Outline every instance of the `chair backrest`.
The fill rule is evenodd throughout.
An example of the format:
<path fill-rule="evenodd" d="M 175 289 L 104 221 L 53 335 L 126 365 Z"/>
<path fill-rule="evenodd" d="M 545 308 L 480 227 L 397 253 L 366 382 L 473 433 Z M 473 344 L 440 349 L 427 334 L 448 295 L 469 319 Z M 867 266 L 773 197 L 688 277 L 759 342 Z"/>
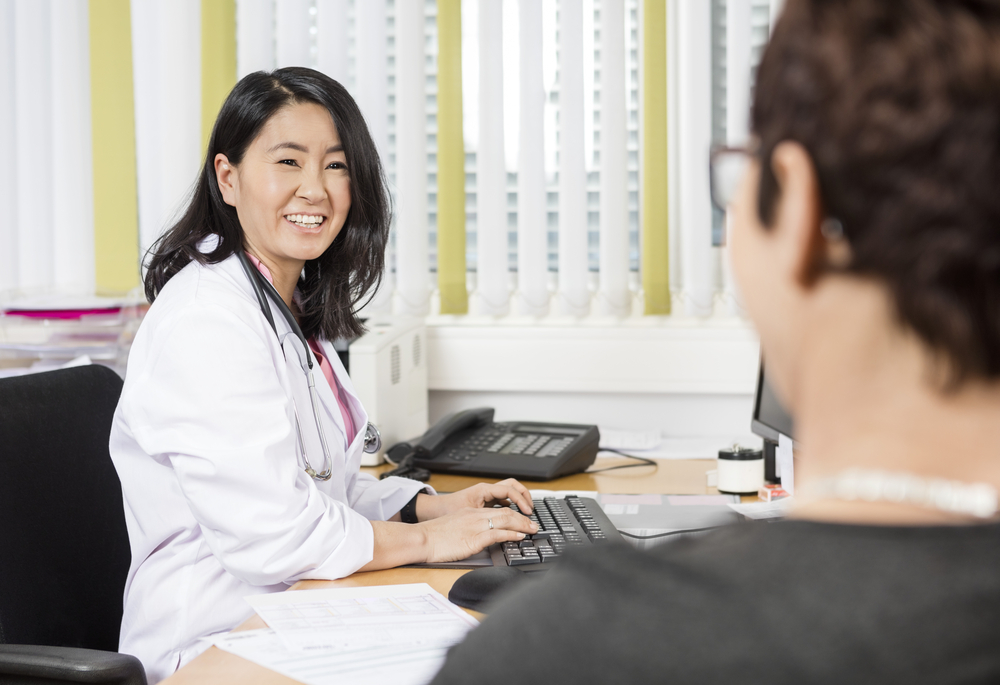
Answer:
<path fill-rule="evenodd" d="M 131 561 L 120 483 L 109 453 L 109 434 L 123 381 L 109 368 L 93 365 L 0 380 L 0 643 L 66 646 L 117 651 L 125 581 Z"/>

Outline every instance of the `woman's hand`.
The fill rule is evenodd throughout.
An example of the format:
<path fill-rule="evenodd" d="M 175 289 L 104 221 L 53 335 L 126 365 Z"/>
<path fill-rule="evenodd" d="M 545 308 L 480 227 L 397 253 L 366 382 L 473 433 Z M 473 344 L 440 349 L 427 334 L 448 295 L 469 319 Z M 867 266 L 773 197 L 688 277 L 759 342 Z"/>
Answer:
<path fill-rule="evenodd" d="M 537 533 L 538 527 L 530 519 L 506 507 L 498 508 L 466 508 L 417 525 L 426 531 L 426 562 L 431 563 L 461 560 L 473 555 L 495 543 L 522 540 L 526 534 Z"/>
<path fill-rule="evenodd" d="M 532 513 L 532 502 L 528 489 L 515 479 L 507 479 L 494 484 L 480 483 L 452 494 L 435 496 L 422 494 L 417 497 L 416 512 L 418 521 L 429 521 L 465 509 L 489 508 L 496 504 L 505 505 L 516 504 L 521 511 L 527 514 Z"/>
<path fill-rule="evenodd" d="M 532 506 L 529 490 L 514 479 L 508 479 L 494 484 L 480 483 L 455 493 L 435 496 L 423 494 L 417 495 L 416 510 L 419 523 L 414 525 L 398 523 L 398 514 L 389 521 L 372 521 L 374 536 L 373 559 L 360 570 L 365 571 L 383 569 L 411 563 L 431 563 L 461 560 L 473 555 L 495 543 L 523 540 L 526 534 L 535 534 L 539 528 L 529 518 L 505 506 L 514 503 L 523 512 L 531 514 Z"/>
<path fill-rule="evenodd" d="M 465 508 L 416 525 L 387 521 L 372 521 L 374 540 L 373 559 L 359 570 L 366 571 L 385 569 L 412 563 L 427 563 L 462 560 L 479 552 L 494 543 L 523 540 L 526 534 L 537 533 L 538 527 L 531 520 L 507 507 L 492 508 Z"/>

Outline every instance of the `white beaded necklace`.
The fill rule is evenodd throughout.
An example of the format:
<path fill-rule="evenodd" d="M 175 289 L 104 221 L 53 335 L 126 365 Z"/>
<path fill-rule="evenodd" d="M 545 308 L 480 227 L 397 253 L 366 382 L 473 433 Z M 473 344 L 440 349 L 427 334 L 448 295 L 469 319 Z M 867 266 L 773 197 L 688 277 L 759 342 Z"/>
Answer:
<path fill-rule="evenodd" d="M 964 515 L 982 519 L 989 519 L 996 516 L 1000 499 L 996 488 L 988 483 L 969 483 L 939 478 L 925 478 L 908 473 L 853 468 L 844 471 L 837 475 L 818 479 L 803 485 L 804 494 L 812 498 L 835 499 L 849 501 L 884 502 L 910 504 L 954 514 Z"/>

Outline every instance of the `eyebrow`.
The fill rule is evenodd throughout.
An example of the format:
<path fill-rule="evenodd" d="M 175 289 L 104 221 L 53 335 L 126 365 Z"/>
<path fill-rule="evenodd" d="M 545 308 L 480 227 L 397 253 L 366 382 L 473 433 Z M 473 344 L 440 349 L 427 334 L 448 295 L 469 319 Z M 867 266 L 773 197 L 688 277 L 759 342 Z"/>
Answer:
<path fill-rule="evenodd" d="M 304 153 L 308 153 L 308 148 L 298 143 L 292 142 L 281 142 L 270 148 L 267 152 L 272 153 L 282 149 L 292 149 Z M 340 144 L 328 147 L 325 154 L 329 154 L 337 152 L 343 152 L 345 148 Z"/>

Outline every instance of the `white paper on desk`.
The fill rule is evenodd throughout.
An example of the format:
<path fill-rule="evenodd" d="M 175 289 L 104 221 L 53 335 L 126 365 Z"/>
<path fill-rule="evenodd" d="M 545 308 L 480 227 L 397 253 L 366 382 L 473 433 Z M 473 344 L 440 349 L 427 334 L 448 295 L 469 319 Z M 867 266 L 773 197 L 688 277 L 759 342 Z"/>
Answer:
<path fill-rule="evenodd" d="M 431 680 L 444 662 L 448 647 L 444 646 L 432 648 L 404 644 L 388 649 L 382 647 L 353 651 L 322 650 L 303 652 L 288 649 L 283 640 L 271 628 L 257 630 L 241 631 L 215 636 L 211 640 L 217 647 L 308 685 L 342 685 L 347 682 L 356 685 L 423 685 Z"/>
<path fill-rule="evenodd" d="M 257 613 L 292 651 L 335 650 L 339 652 L 376 649 L 390 651 L 404 644 L 415 648 L 446 649 L 460 640 L 478 622 L 425 583 L 300 591 L 249 596 L 247 600 Z"/>

